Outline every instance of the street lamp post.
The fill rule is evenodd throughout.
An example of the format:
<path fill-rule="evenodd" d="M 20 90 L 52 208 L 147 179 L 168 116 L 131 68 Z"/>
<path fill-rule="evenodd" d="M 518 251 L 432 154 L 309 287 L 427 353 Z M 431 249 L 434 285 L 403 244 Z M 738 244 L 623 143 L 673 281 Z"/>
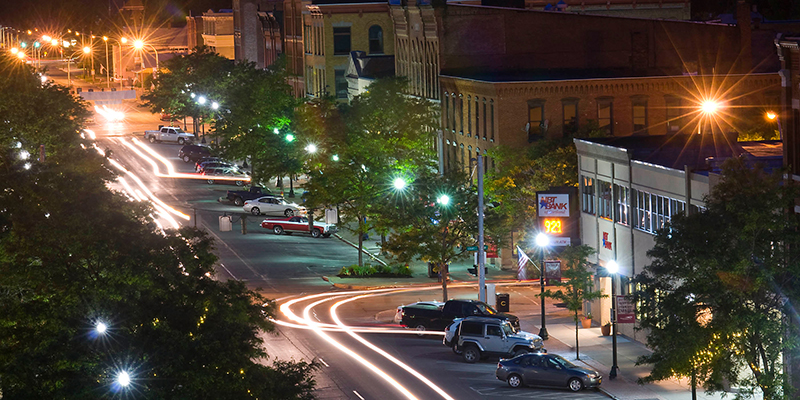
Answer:
<path fill-rule="evenodd" d="M 776 121 L 778 128 L 779 136 L 779 140 L 783 141 L 783 135 L 781 122 L 780 117 L 777 113 L 772 111 L 768 111 L 766 115 L 767 119 Z"/>
<path fill-rule="evenodd" d="M 134 43 L 134 49 L 135 47 L 138 51 L 139 50 L 143 49 L 145 45 L 149 46 L 154 52 L 155 56 L 155 69 L 153 75 L 156 76 L 159 68 L 159 58 L 158 53 L 156 49 L 153 45 L 149 44 L 145 44 L 142 40 L 135 40 Z M 143 58 L 142 65 L 142 69 L 144 69 L 144 56 Z M 141 83 L 144 84 L 144 82 Z"/>
<path fill-rule="evenodd" d="M 106 64 L 105 66 L 107 78 L 107 88 L 110 88 L 110 74 L 108 48 L 108 38 L 107 36 L 103 36 L 103 40 L 105 44 L 105 48 Z"/>
<path fill-rule="evenodd" d="M 549 237 L 543 233 L 539 233 L 536 237 L 536 244 L 540 249 L 541 253 L 540 264 L 540 272 L 541 314 L 541 327 L 538 335 L 544 340 L 550 339 L 546 327 L 545 300 L 544 294 L 545 290 L 545 284 L 544 263 L 546 247 L 549 245 Z"/>
<path fill-rule="evenodd" d="M 119 43 L 120 55 L 119 63 L 120 65 L 119 73 L 120 79 L 120 89 L 123 89 L 123 77 L 122 73 L 124 69 L 123 59 L 122 44 L 128 43 L 127 42 L 127 38 L 123 37 L 116 41 Z"/>
<path fill-rule="evenodd" d="M 613 259 L 606 264 L 606 269 L 611 275 L 611 313 L 612 335 L 612 366 L 609 375 L 609 379 L 614 380 L 617 376 L 618 369 L 617 356 L 617 334 L 616 301 L 616 278 L 619 268 L 617 264 Z"/>

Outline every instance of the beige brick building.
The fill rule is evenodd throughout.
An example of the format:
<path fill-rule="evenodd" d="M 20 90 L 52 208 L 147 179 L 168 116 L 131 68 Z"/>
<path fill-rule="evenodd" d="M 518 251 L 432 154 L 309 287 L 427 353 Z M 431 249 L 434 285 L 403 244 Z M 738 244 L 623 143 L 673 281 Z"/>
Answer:
<path fill-rule="evenodd" d="M 342 101 L 347 101 L 348 93 L 348 82 L 346 78 L 346 71 L 350 62 L 350 52 L 355 51 L 362 51 L 370 55 L 394 55 L 393 25 L 388 10 L 388 4 L 384 2 L 349 2 L 345 4 L 314 2 L 304 2 L 303 20 L 304 22 L 303 39 L 305 55 L 305 89 L 308 96 L 317 97 L 329 94 Z"/>

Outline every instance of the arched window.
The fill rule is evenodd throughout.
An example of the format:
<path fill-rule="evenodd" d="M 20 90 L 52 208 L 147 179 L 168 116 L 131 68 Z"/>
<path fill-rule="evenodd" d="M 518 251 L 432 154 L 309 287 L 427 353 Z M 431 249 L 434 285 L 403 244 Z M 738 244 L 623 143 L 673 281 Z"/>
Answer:
<path fill-rule="evenodd" d="M 381 54 L 384 52 L 383 35 L 383 31 L 380 25 L 374 25 L 369 28 L 369 54 Z"/>

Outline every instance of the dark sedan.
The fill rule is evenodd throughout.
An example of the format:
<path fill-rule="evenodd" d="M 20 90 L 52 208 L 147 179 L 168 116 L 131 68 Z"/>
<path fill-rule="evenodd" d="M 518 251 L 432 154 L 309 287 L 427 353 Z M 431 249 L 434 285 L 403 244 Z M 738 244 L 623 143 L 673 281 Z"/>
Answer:
<path fill-rule="evenodd" d="M 538 354 L 525 354 L 509 359 L 502 359 L 497 365 L 496 376 L 499 380 L 506 381 L 510 387 L 516 388 L 524 385 L 529 386 L 566 387 L 575 393 L 585 388 L 595 388 L 600 386 L 603 377 L 597 371 L 576 366 L 569 361 L 558 355 L 536 353 Z"/>

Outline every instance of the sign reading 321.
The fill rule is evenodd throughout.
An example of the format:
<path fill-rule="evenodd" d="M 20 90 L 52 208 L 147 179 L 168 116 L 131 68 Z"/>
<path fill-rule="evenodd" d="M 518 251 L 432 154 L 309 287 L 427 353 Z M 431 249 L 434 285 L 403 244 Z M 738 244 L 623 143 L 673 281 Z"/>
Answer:
<path fill-rule="evenodd" d="M 569 194 L 538 194 L 538 213 L 539 217 L 569 217 Z"/>

